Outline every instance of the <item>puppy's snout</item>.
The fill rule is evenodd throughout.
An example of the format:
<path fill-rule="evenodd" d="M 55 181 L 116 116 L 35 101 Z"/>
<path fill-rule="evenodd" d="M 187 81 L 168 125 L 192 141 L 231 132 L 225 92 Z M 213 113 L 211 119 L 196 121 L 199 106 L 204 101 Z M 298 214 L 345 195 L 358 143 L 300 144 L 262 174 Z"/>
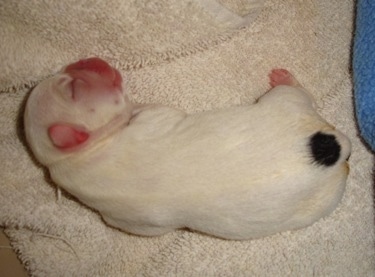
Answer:
<path fill-rule="evenodd" d="M 335 132 L 335 134 L 329 134 L 322 132 L 317 132 L 310 137 L 309 145 L 312 157 L 315 163 L 326 166 L 332 166 L 340 160 L 344 161 L 348 159 L 351 152 L 351 145 L 349 139 L 345 136 L 339 132 Z"/>
<path fill-rule="evenodd" d="M 65 72 L 69 72 L 75 70 L 82 70 L 91 71 L 95 72 L 99 74 L 106 74 L 106 73 L 111 71 L 112 69 L 110 65 L 106 62 L 103 60 L 99 58 L 90 58 L 88 59 L 83 59 L 71 64 L 66 67 Z"/>

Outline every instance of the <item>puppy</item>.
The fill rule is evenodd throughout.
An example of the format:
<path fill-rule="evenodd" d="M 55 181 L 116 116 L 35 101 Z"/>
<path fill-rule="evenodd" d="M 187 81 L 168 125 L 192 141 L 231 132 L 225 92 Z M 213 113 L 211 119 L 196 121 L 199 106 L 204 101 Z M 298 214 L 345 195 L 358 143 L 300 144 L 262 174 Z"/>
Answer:
<path fill-rule="evenodd" d="M 287 70 L 273 70 L 270 74 L 271 89 L 256 104 L 188 115 L 183 111 L 164 106 L 132 104 L 123 92 L 121 75 L 118 71 L 99 58 L 90 58 L 69 65 L 56 75 L 42 82 L 32 91 L 27 102 L 24 117 L 26 137 L 30 147 L 36 158 L 47 167 L 54 182 L 86 204 L 99 212 L 108 224 L 134 234 L 149 236 L 164 234 L 178 228 L 187 228 L 226 239 L 250 239 L 307 226 L 333 211 L 342 197 L 348 173 L 347 161 L 351 148 L 349 140 L 317 114 L 311 97 Z"/>

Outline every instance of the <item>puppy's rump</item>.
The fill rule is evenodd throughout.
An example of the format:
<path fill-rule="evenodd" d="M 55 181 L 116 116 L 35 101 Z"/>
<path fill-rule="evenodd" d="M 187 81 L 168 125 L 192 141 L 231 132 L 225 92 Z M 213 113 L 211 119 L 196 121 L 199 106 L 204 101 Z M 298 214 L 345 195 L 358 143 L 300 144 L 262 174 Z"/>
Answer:
<path fill-rule="evenodd" d="M 325 166 L 331 166 L 337 163 L 340 159 L 348 159 L 351 149 L 350 142 L 345 136 L 340 133 L 336 131 L 336 134 L 329 133 L 329 134 L 320 131 L 311 136 L 309 145 L 312 157 L 315 163 Z"/>

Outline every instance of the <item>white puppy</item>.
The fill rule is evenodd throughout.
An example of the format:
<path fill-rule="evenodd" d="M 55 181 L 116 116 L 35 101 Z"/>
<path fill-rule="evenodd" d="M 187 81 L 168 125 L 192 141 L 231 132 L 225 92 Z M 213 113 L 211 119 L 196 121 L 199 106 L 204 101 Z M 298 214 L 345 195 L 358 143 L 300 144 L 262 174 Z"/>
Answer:
<path fill-rule="evenodd" d="M 98 211 L 108 224 L 131 233 L 150 236 L 163 234 L 184 227 L 227 239 L 247 239 L 260 237 L 282 231 L 304 227 L 333 211 L 343 195 L 348 172 L 347 159 L 351 150 L 350 142 L 343 134 L 336 130 L 317 114 L 313 107 L 312 99 L 287 70 L 273 70 L 270 75 L 272 89 L 254 105 L 238 107 L 189 115 L 182 111 L 169 107 L 154 105 L 136 106 L 123 94 L 121 74 L 99 58 L 92 58 L 69 65 L 53 77 L 42 82 L 32 91 L 27 103 L 24 120 L 27 140 L 36 158 L 48 168 L 54 182 L 84 203 Z"/>

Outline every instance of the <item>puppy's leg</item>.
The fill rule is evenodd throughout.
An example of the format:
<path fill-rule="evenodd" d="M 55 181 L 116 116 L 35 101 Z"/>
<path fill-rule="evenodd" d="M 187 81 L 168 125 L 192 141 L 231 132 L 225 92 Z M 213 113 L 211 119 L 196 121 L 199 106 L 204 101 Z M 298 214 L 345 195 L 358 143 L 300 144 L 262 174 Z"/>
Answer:
<path fill-rule="evenodd" d="M 295 88 L 300 92 L 303 92 L 309 99 L 309 101 L 315 110 L 317 106 L 313 97 L 297 80 L 288 70 L 284 69 L 274 69 L 270 72 L 269 77 L 269 82 L 272 88 L 271 91 L 276 89 L 274 89 L 274 88 L 280 86 L 287 86 Z M 282 91 L 285 89 L 280 88 Z"/>
<path fill-rule="evenodd" d="M 132 106 L 133 110 L 132 111 L 132 116 L 135 116 L 140 113 L 148 109 L 150 109 L 157 106 L 158 105 L 152 104 L 143 104 L 133 103 Z"/>
<path fill-rule="evenodd" d="M 284 69 L 273 69 L 269 75 L 270 83 L 271 87 L 275 87 L 279 85 L 284 85 L 296 87 L 302 87 L 298 81 L 296 79 L 288 70 Z"/>

